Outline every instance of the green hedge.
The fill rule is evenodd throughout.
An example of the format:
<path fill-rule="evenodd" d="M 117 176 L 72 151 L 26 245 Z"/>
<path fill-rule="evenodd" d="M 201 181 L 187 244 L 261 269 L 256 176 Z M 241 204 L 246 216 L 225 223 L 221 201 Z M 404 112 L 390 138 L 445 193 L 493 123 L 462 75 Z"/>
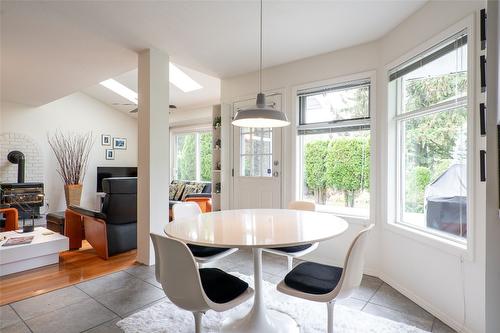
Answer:
<path fill-rule="evenodd" d="M 314 193 L 316 201 L 321 204 L 325 204 L 327 190 L 330 189 L 343 192 L 345 206 L 350 207 L 354 207 L 354 201 L 361 191 L 369 188 L 370 162 L 370 143 L 369 138 L 359 137 L 350 138 L 346 137 L 333 140 L 319 140 L 306 144 L 304 153 L 305 175 L 305 182 L 309 190 Z"/>

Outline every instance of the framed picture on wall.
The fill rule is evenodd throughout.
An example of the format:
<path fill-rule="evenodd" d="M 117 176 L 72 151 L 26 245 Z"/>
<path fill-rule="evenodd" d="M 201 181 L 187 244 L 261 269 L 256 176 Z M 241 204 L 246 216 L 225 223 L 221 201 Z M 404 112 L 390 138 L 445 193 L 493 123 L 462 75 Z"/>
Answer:
<path fill-rule="evenodd" d="M 113 138 L 113 149 L 123 149 L 123 150 L 127 149 L 127 139 L 125 138 Z"/>
<path fill-rule="evenodd" d="M 103 134 L 101 136 L 101 145 L 104 146 L 110 146 L 111 144 L 111 135 L 107 135 Z"/>
<path fill-rule="evenodd" d="M 115 158 L 115 153 L 113 149 L 106 149 L 106 160 L 114 160 Z"/>

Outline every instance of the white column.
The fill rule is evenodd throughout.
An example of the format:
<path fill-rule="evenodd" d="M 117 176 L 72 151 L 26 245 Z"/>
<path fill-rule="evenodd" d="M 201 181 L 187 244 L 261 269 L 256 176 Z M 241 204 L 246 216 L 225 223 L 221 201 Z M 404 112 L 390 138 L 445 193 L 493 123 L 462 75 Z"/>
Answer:
<path fill-rule="evenodd" d="M 148 49 L 139 53 L 138 70 L 138 97 L 139 101 L 138 122 L 138 190 L 137 261 L 147 265 L 154 264 L 154 251 L 149 237 L 150 232 L 163 234 L 163 227 L 169 220 L 169 176 L 170 172 L 169 155 L 169 56 L 156 49 Z"/>

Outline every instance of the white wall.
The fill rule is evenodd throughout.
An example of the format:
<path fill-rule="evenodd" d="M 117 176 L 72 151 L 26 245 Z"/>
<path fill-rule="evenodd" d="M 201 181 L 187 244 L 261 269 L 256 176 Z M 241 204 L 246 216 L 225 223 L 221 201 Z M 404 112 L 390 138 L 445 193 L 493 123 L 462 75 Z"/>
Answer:
<path fill-rule="evenodd" d="M 473 162 L 472 169 L 476 192 L 471 198 L 474 202 L 475 215 L 470 224 L 469 234 L 473 233 L 469 252 L 453 251 L 435 242 L 427 242 L 422 238 L 417 238 L 403 232 L 399 233 L 390 228 L 383 229 L 381 241 L 381 277 L 429 311 L 453 327 L 468 332 L 484 332 L 484 264 L 485 260 L 484 245 L 485 234 L 484 223 L 484 213 L 485 191 L 484 183 L 479 183 L 479 171 Z M 477 28 L 479 10 L 485 6 L 485 2 L 477 1 L 453 2 L 436 2 L 429 3 L 387 35 L 380 42 L 380 60 L 379 81 L 386 86 L 386 66 L 406 54 L 473 13 Z M 381 170 L 389 170 L 391 157 L 387 153 L 387 149 L 382 149 L 380 157 Z M 389 132 L 387 115 L 379 117 L 378 127 L 383 132 Z M 387 182 L 393 175 L 381 173 L 382 193 L 388 193 Z M 378 109 L 387 110 L 387 94 L 379 94 Z M 381 210 L 380 221 L 391 222 L 386 210 Z M 477 139 L 479 122 L 476 118 L 474 131 L 470 134 L 472 138 Z M 477 156 L 482 145 L 478 139 L 472 153 Z M 393 201 L 383 202 L 382 208 L 390 208 Z M 472 38 L 468 42 L 473 43 L 478 29 L 471 32 Z M 474 99 L 472 113 L 477 114 L 477 103 Z M 468 70 L 477 74 L 477 64 Z M 388 147 L 387 136 L 381 147 Z M 476 98 L 478 90 L 476 86 L 476 94 L 469 97 Z M 473 54 L 473 59 L 477 60 L 477 56 Z"/>
<path fill-rule="evenodd" d="M 199 125 L 212 125 L 212 106 L 210 106 L 194 108 L 181 109 L 177 109 L 170 112 L 170 118 L 169 123 L 170 127 L 179 127 Z"/>
<path fill-rule="evenodd" d="M 0 178 L 1 182 L 14 183 L 18 181 L 18 165 L 8 161 L 8 154 L 12 151 L 21 151 L 25 157 L 25 182 L 43 182 L 43 160 L 38 142 L 31 137 L 20 133 L 4 132 L 0 134 Z"/>
<path fill-rule="evenodd" d="M 484 214 L 481 219 L 481 207 L 477 207 L 479 218 L 475 221 L 473 258 L 467 258 L 459 252 L 447 251 L 441 247 L 428 245 L 402 233 L 394 233 L 386 228 L 387 184 L 387 102 L 386 65 L 400 57 L 470 14 L 474 14 L 486 4 L 480 1 L 448 2 L 436 2 L 432 1 L 378 41 L 266 69 L 263 74 L 264 90 L 284 92 L 284 110 L 294 124 L 296 117 L 294 87 L 305 84 L 364 72 L 377 71 L 374 94 L 376 100 L 371 110 L 376 122 L 376 130 L 372 130 L 372 194 L 370 221 L 377 223 L 367 252 L 366 271 L 381 277 L 426 309 L 453 327 L 468 332 L 484 332 L 484 233 Z M 339 238 L 322 244 L 311 258 L 321 262 L 338 264 L 342 262 L 347 245 L 358 230 L 369 221 L 348 219 L 351 227 L 348 233 Z M 257 72 L 244 75 L 222 80 L 221 100 L 227 110 L 234 101 L 257 94 Z M 296 192 L 295 153 L 295 127 L 292 125 L 284 130 L 283 150 L 284 204 L 293 198 Z M 484 185 L 478 187 L 477 203 L 484 202 Z M 226 152 L 228 160 L 232 160 L 230 147 Z M 229 125 L 229 111 L 224 122 Z M 230 174 L 224 174 L 225 179 L 230 179 Z M 463 298 L 467 306 L 463 310 Z"/>
<path fill-rule="evenodd" d="M 47 134 L 59 129 L 65 132 L 82 132 L 93 131 L 95 142 L 89 160 L 89 164 L 83 187 L 82 205 L 94 208 L 96 187 L 96 166 L 137 166 L 137 120 L 121 112 L 117 111 L 94 99 L 82 93 L 76 93 L 37 108 L 6 102 L 1 102 L 0 133 L 9 132 L 20 133 L 32 138 L 38 143 L 43 159 L 43 181 L 45 185 L 46 200 L 49 212 L 64 210 L 65 206 L 63 183 L 56 170 L 57 166 L 54 155 L 47 142 Z M 115 155 L 115 160 L 105 160 L 105 147 L 101 145 L 101 134 L 108 134 L 114 137 L 126 137 L 128 145 L 127 150 L 116 150 Z"/>

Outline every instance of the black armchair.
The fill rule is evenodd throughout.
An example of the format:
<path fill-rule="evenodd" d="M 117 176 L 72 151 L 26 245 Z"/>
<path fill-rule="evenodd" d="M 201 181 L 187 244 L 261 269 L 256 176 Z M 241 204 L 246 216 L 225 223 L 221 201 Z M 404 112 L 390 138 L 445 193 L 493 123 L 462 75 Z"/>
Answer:
<path fill-rule="evenodd" d="M 122 178 L 105 178 L 102 182 L 103 190 L 106 194 L 100 211 L 89 210 L 78 206 L 70 206 L 69 209 L 75 213 L 83 216 L 83 220 L 85 233 L 85 237 L 100 256 L 106 259 L 110 256 L 137 248 L 137 177 L 124 177 Z"/>

